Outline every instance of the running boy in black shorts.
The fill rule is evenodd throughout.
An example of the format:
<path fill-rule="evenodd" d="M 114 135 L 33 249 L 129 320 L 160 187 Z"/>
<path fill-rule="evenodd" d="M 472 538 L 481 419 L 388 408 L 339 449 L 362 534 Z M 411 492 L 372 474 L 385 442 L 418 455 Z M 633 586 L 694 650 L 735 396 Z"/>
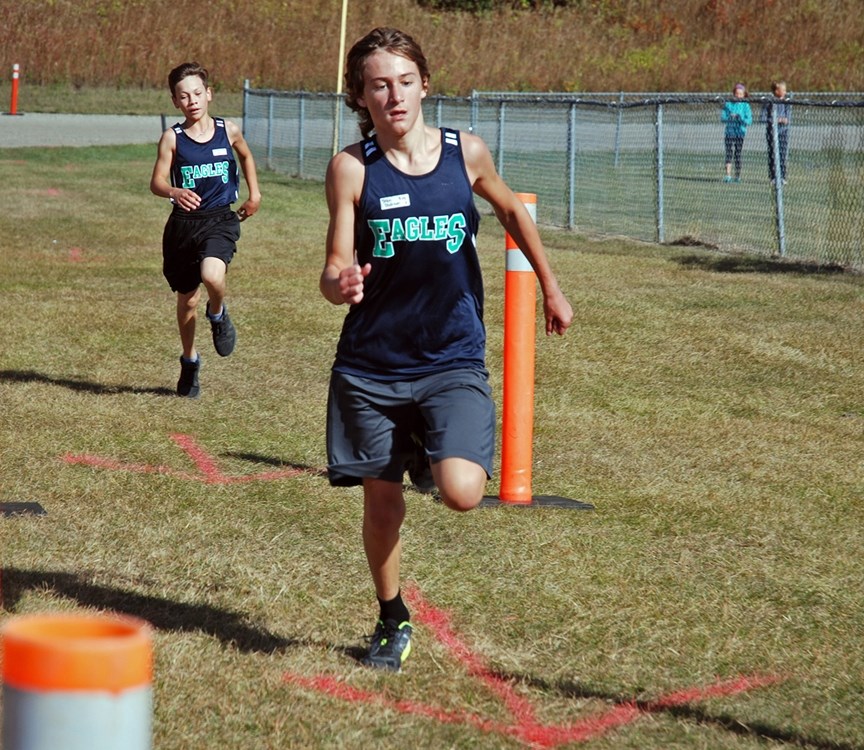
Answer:
<path fill-rule="evenodd" d="M 230 356 L 236 343 L 236 331 L 224 304 L 227 268 L 233 257 L 240 234 L 240 223 L 257 212 L 261 199 L 253 155 L 239 127 L 229 120 L 211 117 L 208 111 L 213 92 L 208 84 L 208 71 L 196 62 L 186 62 L 173 69 L 167 78 L 173 102 L 186 119 L 166 129 L 161 137 L 150 184 L 151 192 L 172 202 L 173 208 L 163 232 L 163 273 L 173 291 L 177 292 L 177 318 L 182 348 L 180 376 L 177 385 L 178 395 L 197 399 L 200 392 L 198 375 L 201 361 L 194 343 L 201 283 L 209 294 L 205 313 L 211 325 L 214 347 L 220 356 Z M 250 195 L 235 214 L 231 207 L 239 193 L 238 161 Z"/>

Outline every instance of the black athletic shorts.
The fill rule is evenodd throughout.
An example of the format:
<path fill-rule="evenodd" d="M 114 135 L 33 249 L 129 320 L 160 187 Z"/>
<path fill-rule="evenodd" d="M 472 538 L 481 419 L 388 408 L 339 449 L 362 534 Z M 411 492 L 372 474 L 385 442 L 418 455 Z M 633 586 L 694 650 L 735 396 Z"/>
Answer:
<path fill-rule="evenodd" d="M 169 216 L 163 232 L 163 274 L 173 291 L 186 294 L 195 290 L 201 284 L 200 264 L 203 259 L 209 257 L 219 258 L 228 266 L 237 250 L 237 242 L 240 236 L 240 223 L 236 213 L 228 205 L 208 210 L 187 212 L 176 207 Z"/>
<path fill-rule="evenodd" d="M 360 485 L 364 476 L 401 483 L 408 461 L 417 454 L 417 445 L 411 433 L 421 440 L 430 462 L 436 463 L 445 458 L 459 457 L 480 465 L 491 478 L 495 444 L 495 408 L 486 370 L 460 369 L 436 374 L 409 381 L 378 381 L 333 371 L 331 375 L 327 417 L 328 478 L 332 486 Z"/>

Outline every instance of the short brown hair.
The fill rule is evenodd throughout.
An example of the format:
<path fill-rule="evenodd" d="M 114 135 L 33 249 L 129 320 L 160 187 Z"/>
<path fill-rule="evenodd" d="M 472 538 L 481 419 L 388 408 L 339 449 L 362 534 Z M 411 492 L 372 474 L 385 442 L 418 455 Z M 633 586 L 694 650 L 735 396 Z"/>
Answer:
<path fill-rule="evenodd" d="M 206 88 L 208 84 L 208 70 L 195 61 L 183 63 L 171 70 L 168 76 L 168 83 L 172 98 L 175 94 L 175 88 L 178 83 L 187 77 L 192 76 L 199 76 Z"/>
<path fill-rule="evenodd" d="M 378 27 L 371 31 L 353 45 L 348 54 L 345 74 L 346 94 L 346 103 L 354 111 L 358 113 L 360 130 L 364 137 L 368 137 L 374 127 L 368 109 L 360 106 L 357 100 L 363 96 L 365 64 L 368 57 L 379 49 L 402 56 L 416 64 L 423 82 L 428 82 L 430 75 L 427 61 L 419 45 L 408 34 L 394 28 Z"/>

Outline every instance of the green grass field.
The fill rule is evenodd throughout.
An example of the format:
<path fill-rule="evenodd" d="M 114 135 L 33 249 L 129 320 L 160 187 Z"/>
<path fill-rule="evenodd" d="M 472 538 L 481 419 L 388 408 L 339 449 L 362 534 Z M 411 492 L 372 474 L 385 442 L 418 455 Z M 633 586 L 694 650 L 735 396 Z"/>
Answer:
<path fill-rule="evenodd" d="M 415 650 L 401 676 L 366 671 L 356 661 L 377 612 L 360 540 L 361 499 L 358 490 L 330 488 L 323 477 L 326 383 L 344 309 L 332 307 L 317 292 L 327 218 L 322 185 L 264 173 L 262 211 L 247 223 L 229 278 L 229 304 L 239 332 L 237 352 L 220 360 L 202 331 L 202 399 L 193 403 L 173 397 L 179 356 L 172 297 L 160 274 L 160 237 L 169 206 L 147 192 L 154 147 L 1 150 L 3 344 L 0 371 L 0 502 L 39 502 L 48 515 L 0 517 L 1 619 L 32 612 L 106 609 L 138 615 L 154 624 L 154 747 L 164 750 L 195 748 L 496 748 L 545 747 L 728 749 L 802 747 L 849 750 L 864 747 L 864 604 L 860 568 L 864 523 L 863 278 L 756 258 L 615 241 L 591 241 L 570 232 L 543 231 L 549 254 L 577 318 L 564 339 L 537 338 L 533 492 L 589 501 L 596 510 L 494 507 L 457 515 L 410 491 L 404 537 L 404 574 L 416 621 Z M 503 233 L 491 217 L 484 218 L 479 247 L 486 275 L 489 369 L 500 398 L 503 303 Z"/>

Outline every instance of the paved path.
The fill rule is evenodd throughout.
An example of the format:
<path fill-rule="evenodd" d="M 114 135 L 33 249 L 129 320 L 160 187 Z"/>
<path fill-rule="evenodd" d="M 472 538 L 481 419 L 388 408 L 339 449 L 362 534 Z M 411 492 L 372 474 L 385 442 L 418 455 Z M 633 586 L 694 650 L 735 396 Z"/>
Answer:
<path fill-rule="evenodd" d="M 0 115 L 0 148 L 31 146 L 79 146 L 102 145 L 154 144 L 154 149 L 162 131 L 162 116 L 44 114 L 40 113 L 25 113 L 18 115 Z M 171 114 L 166 124 L 171 124 L 176 121 L 176 115 Z M 242 125 L 242 118 L 232 118 L 234 122 Z"/>

